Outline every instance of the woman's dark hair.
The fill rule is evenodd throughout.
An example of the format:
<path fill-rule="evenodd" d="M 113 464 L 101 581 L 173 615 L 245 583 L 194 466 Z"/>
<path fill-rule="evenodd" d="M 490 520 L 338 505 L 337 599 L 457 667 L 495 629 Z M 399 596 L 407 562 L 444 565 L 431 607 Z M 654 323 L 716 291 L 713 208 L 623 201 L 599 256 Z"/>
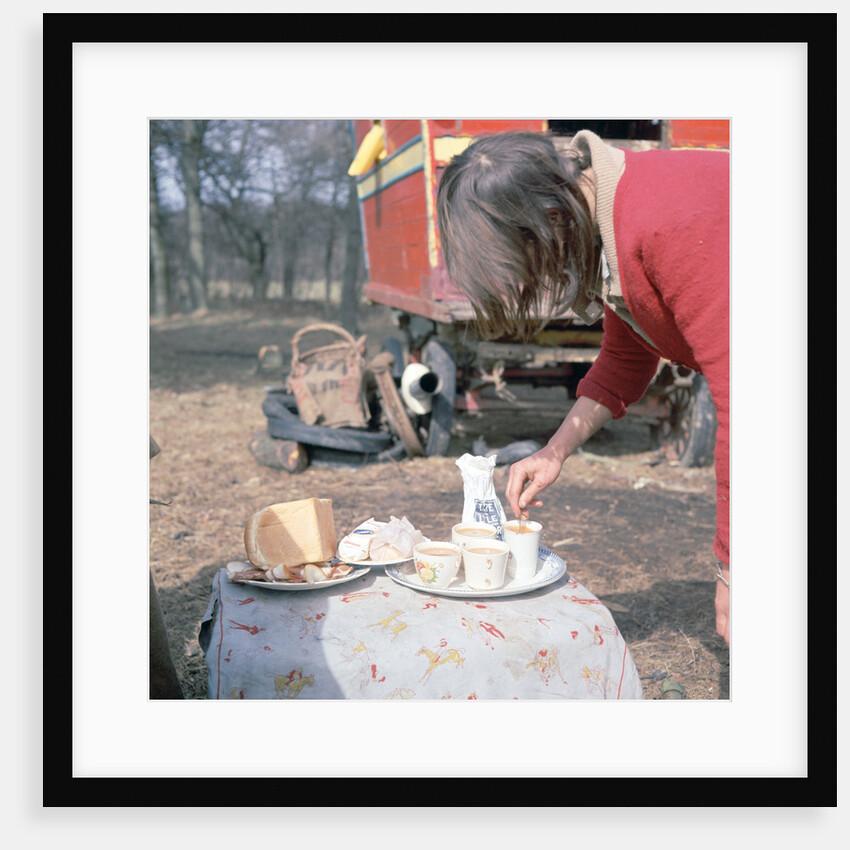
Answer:
<path fill-rule="evenodd" d="M 482 137 L 453 158 L 443 172 L 437 191 L 437 217 L 441 247 L 449 276 L 472 303 L 479 332 L 486 338 L 509 337 L 527 340 L 555 314 L 571 306 L 579 289 L 592 283 L 597 271 L 592 220 L 586 200 L 578 184 L 584 164 L 572 156 L 559 154 L 550 138 L 540 133 L 514 131 Z"/>

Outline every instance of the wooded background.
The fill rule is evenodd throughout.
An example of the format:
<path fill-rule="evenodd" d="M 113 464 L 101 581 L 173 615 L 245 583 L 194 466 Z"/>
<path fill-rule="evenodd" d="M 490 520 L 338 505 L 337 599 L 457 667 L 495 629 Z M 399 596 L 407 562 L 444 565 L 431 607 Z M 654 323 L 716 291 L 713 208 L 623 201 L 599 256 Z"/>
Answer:
<path fill-rule="evenodd" d="M 324 120 L 154 120 L 150 121 L 150 315 L 157 318 L 176 313 L 200 313 L 216 306 L 252 302 L 258 305 L 273 299 L 313 298 L 338 305 L 338 319 L 344 326 L 353 321 L 364 278 L 360 224 L 353 179 L 346 173 L 355 153 L 348 121 Z"/>

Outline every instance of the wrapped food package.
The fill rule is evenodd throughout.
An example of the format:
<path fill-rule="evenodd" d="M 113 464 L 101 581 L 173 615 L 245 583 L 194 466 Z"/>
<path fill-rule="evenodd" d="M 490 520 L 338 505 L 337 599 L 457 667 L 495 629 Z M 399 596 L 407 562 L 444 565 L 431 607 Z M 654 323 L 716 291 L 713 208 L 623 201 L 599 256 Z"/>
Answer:
<path fill-rule="evenodd" d="M 383 561 L 400 560 L 412 557 L 414 546 L 425 540 L 421 532 L 416 529 L 406 517 L 399 519 L 391 516 L 390 522 L 377 530 L 370 544 L 370 558 L 375 561 Z"/>
<path fill-rule="evenodd" d="M 338 555 L 340 559 L 350 562 L 375 561 L 382 562 L 402 560 L 413 556 L 413 546 L 426 539 L 405 516 L 401 519 L 392 516 L 389 522 L 384 522 L 371 518 L 362 523 L 339 542 Z"/>

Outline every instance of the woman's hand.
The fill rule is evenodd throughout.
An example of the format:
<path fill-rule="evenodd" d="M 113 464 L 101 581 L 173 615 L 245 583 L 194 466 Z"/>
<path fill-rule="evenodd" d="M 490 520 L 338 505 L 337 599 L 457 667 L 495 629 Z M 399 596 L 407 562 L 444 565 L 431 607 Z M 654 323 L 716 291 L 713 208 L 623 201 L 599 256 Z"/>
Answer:
<path fill-rule="evenodd" d="M 726 642 L 728 647 L 730 644 L 730 618 L 729 614 L 730 592 L 729 586 L 718 578 L 716 582 L 715 608 L 716 612 L 716 631 Z M 730 570 L 729 565 L 721 563 L 719 565 L 720 573 L 728 583 L 730 580 Z"/>
<path fill-rule="evenodd" d="M 506 492 L 506 497 L 515 515 L 523 519 L 528 517 L 527 507 L 540 507 L 543 503 L 535 498 L 538 493 L 553 483 L 559 475 L 566 459 L 595 432 L 612 418 L 611 412 L 604 406 L 586 397 L 579 397 L 559 428 L 544 448 L 511 466 Z"/>
<path fill-rule="evenodd" d="M 564 460 L 551 448 L 551 445 L 511 465 L 506 491 L 506 497 L 515 516 L 528 519 L 528 507 L 541 507 L 543 502 L 535 498 L 539 492 L 552 484 L 560 474 Z"/>

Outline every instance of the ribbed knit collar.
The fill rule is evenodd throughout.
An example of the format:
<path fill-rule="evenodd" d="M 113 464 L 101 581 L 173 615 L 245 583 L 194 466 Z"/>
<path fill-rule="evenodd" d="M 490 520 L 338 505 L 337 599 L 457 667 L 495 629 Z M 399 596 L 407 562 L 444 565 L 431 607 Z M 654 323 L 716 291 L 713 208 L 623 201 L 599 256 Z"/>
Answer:
<path fill-rule="evenodd" d="M 577 133 L 568 149 L 578 154 L 581 162 L 592 168 L 595 194 L 595 218 L 610 273 L 610 286 L 619 296 L 620 288 L 613 220 L 614 199 L 618 182 L 625 166 L 625 155 L 623 150 L 612 147 L 591 131 L 584 130 Z M 585 321 L 591 324 L 602 315 L 603 281 L 599 275 L 590 289 L 585 288 L 580 292 L 572 309 Z"/>
<path fill-rule="evenodd" d="M 584 130 L 577 133 L 568 148 L 577 153 L 582 164 L 592 168 L 595 193 L 595 218 L 604 253 L 601 269 L 592 286 L 580 291 L 572 310 L 589 325 L 598 320 L 603 311 L 602 303 L 606 304 L 650 345 L 654 345 L 644 330 L 639 326 L 630 313 L 621 287 L 614 229 L 614 201 L 618 183 L 625 169 L 625 151 L 608 144 L 591 131 Z"/>

